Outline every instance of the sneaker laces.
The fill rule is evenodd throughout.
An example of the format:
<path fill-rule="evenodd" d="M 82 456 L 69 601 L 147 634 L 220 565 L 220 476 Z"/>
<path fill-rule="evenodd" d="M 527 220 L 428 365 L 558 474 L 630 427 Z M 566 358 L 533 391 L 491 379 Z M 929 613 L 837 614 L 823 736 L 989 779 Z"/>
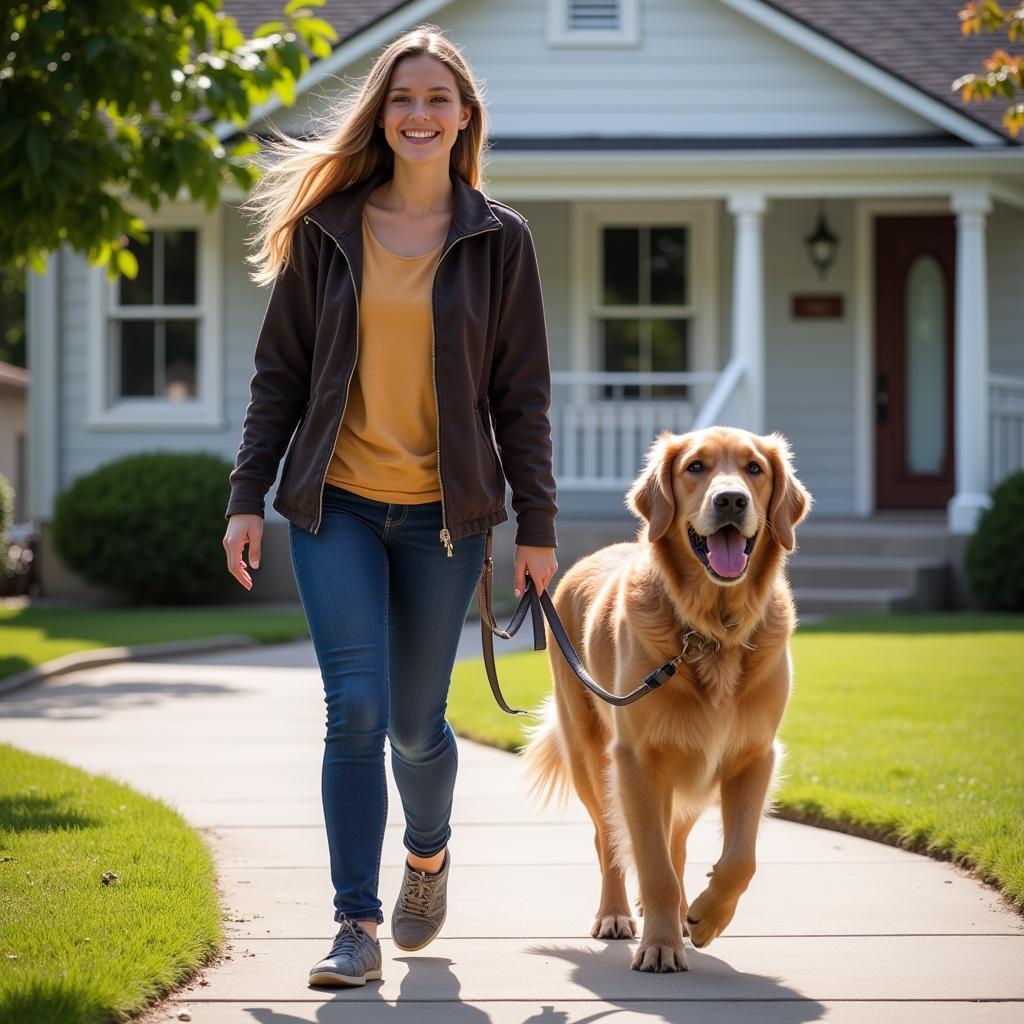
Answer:
<path fill-rule="evenodd" d="M 360 934 L 367 935 L 358 925 L 346 918 L 341 920 L 339 929 L 329 954 L 330 958 L 341 953 L 352 954 L 357 953 L 360 945 Z"/>
<path fill-rule="evenodd" d="M 401 910 L 426 915 L 429 911 L 433 889 L 437 876 L 430 876 L 424 871 L 409 869 L 406 880 L 401 896 Z"/>

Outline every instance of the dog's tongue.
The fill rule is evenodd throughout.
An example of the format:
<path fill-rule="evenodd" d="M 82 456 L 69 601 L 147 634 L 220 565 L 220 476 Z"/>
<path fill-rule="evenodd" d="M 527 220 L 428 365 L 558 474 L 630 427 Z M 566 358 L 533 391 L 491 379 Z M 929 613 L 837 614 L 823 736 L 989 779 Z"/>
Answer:
<path fill-rule="evenodd" d="M 727 526 L 706 538 L 709 562 L 713 570 L 720 576 L 726 578 L 735 578 L 744 571 L 749 557 L 745 553 L 746 540 L 735 527 Z"/>

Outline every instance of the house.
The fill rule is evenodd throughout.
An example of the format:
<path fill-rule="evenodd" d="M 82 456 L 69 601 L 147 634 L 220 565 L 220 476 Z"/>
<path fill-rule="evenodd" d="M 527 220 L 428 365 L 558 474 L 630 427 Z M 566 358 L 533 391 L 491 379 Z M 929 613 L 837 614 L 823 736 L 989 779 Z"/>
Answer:
<path fill-rule="evenodd" d="M 486 188 L 528 216 L 542 268 L 555 388 L 553 420 L 565 555 L 607 540 L 595 524 L 611 521 L 620 538 L 632 533 L 621 499 L 656 431 L 722 422 L 787 434 L 825 530 L 896 522 L 892 549 L 929 532 L 945 554 L 972 530 L 992 484 L 1022 464 L 1024 449 L 1024 148 L 1001 128 L 1001 103 L 964 106 L 949 87 L 954 77 L 975 69 L 1002 40 L 960 36 L 956 0 L 608 0 L 359 0 L 329 0 L 322 14 L 338 26 L 341 42 L 303 79 L 295 107 L 270 102 L 255 119 L 298 134 L 397 34 L 429 20 L 462 46 L 486 92 L 492 136 Z M 157 447 L 235 454 L 247 401 L 253 348 L 268 297 L 246 279 L 240 196 L 230 196 L 212 215 L 196 203 L 169 204 L 152 218 L 154 276 L 113 286 L 75 255 L 56 254 L 45 277 L 32 278 L 29 300 L 33 360 L 31 510 L 45 524 L 56 494 L 78 475 L 124 453 Z M 283 520 L 271 507 L 268 494 L 265 596 L 293 595 Z M 279 0 L 227 1 L 246 31 L 273 17 Z M 72 587 L 71 578 L 50 575 L 51 587 Z"/>
<path fill-rule="evenodd" d="M 10 484 L 14 492 L 13 522 L 22 522 L 26 514 L 27 466 L 27 400 L 30 378 L 29 372 L 23 368 L 4 362 L 0 362 L 0 472 Z"/>

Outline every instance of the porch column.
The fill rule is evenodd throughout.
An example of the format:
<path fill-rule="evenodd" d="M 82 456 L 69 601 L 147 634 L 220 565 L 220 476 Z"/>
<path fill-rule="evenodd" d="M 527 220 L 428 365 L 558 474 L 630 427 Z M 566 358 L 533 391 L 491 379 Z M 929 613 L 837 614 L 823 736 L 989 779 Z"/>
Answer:
<path fill-rule="evenodd" d="M 983 188 L 966 188 L 952 193 L 950 206 L 957 216 L 955 347 L 955 494 L 947 508 L 950 532 L 964 534 L 973 532 L 979 513 L 991 503 L 988 496 L 989 358 L 986 258 L 986 216 L 991 210 L 991 199 Z"/>
<path fill-rule="evenodd" d="M 735 219 L 733 290 L 732 297 L 732 356 L 740 361 L 745 371 L 744 384 L 746 399 L 745 422 L 736 424 L 761 434 L 765 428 L 765 395 L 764 370 L 765 366 L 763 224 L 766 202 L 763 193 L 745 191 L 728 196 L 728 209 Z"/>
<path fill-rule="evenodd" d="M 45 273 L 41 276 L 29 268 L 24 271 L 26 280 L 26 337 L 31 378 L 28 391 L 27 482 L 27 501 L 23 502 L 23 514 L 30 520 L 52 519 L 59 481 L 61 401 L 59 370 L 62 362 L 61 355 L 59 288 L 64 246 L 48 254 Z"/>

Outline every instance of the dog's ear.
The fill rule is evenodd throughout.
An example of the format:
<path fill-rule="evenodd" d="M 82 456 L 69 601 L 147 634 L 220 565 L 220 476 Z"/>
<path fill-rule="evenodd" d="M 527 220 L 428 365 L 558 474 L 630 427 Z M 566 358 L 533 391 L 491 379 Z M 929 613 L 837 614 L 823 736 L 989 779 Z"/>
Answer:
<path fill-rule="evenodd" d="M 768 521 L 770 528 L 785 551 L 792 552 L 795 548 L 794 527 L 806 517 L 813 503 L 812 497 L 796 476 L 792 466 L 792 453 L 787 439 L 778 432 L 761 438 L 761 442 L 773 468 L 773 488 L 768 515 Z"/>
<path fill-rule="evenodd" d="M 626 496 L 626 504 L 633 513 L 648 522 L 647 535 L 650 542 L 656 541 L 667 532 L 676 514 L 675 499 L 672 484 L 672 468 L 679 449 L 679 438 L 668 432 L 662 432 L 647 452 L 644 470 L 634 483 Z"/>

